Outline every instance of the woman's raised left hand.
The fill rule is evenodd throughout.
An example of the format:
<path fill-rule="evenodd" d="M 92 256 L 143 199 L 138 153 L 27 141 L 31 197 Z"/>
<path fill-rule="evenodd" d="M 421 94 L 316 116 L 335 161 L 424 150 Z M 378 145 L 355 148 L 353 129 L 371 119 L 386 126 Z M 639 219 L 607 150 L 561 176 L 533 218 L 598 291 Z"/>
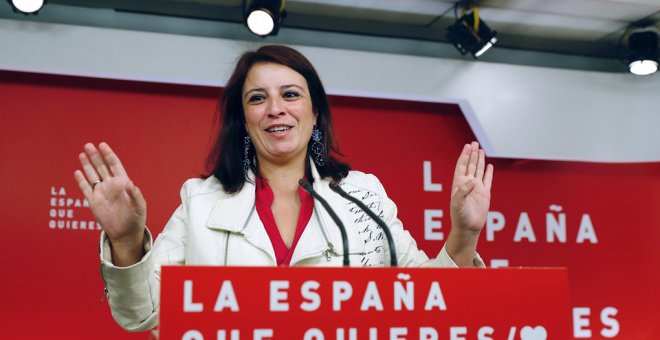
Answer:
<path fill-rule="evenodd" d="M 466 265 L 471 264 L 479 234 L 485 224 L 490 203 L 493 167 L 490 163 L 486 166 L 484 152 L 476 141 L 464 146 L 462 152 L 457 161 L 452 187 L 450 210 L 452 229 L 447 242 L 447 250 L 457 264 L 464 257 Z"/>

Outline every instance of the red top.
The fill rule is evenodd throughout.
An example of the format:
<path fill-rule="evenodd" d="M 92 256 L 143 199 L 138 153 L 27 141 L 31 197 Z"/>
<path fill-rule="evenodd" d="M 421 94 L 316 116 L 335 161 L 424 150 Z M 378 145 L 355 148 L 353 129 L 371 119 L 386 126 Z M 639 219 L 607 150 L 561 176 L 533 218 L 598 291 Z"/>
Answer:
<path fill-rule="evenodd" d="M 286 245 L 278 229 L 271 207 L 274 200 L 274 195 L 267 181 L 258 178 L 256 188 L 256 210 L 263 224 L 273 246 L 278 266 L 287 266 L 289 265 L 297 243 L 301 236 L 312 215 L 314 198 L 302 188 L 298 188 L 298 193 L 301 200 L 301 207 L 294 237 L 290 250 Z"/>

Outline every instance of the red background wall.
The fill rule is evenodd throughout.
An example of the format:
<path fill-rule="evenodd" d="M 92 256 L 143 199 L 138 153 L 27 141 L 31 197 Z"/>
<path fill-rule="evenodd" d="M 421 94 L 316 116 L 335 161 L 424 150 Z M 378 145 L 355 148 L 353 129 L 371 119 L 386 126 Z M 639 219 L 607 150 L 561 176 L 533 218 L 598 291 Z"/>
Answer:
<path fill-rule="evenodd" d="M 2 221 L 0 225 L 0 264 L 4 270 L 0 284 L 0 316 L 5 326 L 0 329 L 0 338 L 147 338 L 146 333 L 128 335 L 112 321 L 106 302 L 102 300 L 103 285 L 99 273 L 98 246 L 99 231 L 51 227 L 51 221 L 94 221 L 86 207 L 52 207 L 52 198 L 83 199 L 71 174 L 79 167 L 77 156 L 85 142 L 107 142 L 117 151 L 133 180 L 141 187 L 149 203 L 148 226 L 157 234 L 178 204 L 178 192 L 185 179 L 204 173 L 204 161 L 212 137 L 213 114 L 220 89 L 0 72 L 0 161 Z M 483 230 L 478 250 L 489 265 L 491 259 L 508 259 L 510 266 L 565 266 L 569 268 L 572 305 L 591 309 L 583 330 L 590 330 L 592 338 L 603 338 L 601 330 L 615 334 L 612 322 L 618 325 L 617 339 L 660 339 L 658 316 L 660 271 L 660 164 L 605 164 L 499 159 L 490 160 L 496 166 L 491 211 L 502 213 L 506 224 L 490 241 Z M 475 138 L 456 105 L 338 97 L 331 97 L 336 133 L 345 157 L 355 169 L 376 174 L 399 207 L 399 216 L 427 253 L 435 255 L 444 241 L 424 240 L 424 209 L 442 209 L 445 217 L 439 219 L 445 238 L 449 231 L 449 191 L 454 162 L 463 144 Z M 559 206 L 566 219 L 567 242 L 546 242 L 546 217 L 552 204 Z M 423 191 L 423 162 L 427 160 L 432 162 L 432 180 L 445 186 L 442 192 Z M 588 214 L 598 243 L 575 241 L 584 214 Z M 532 229 L 537 241 L 526 238 L 514 242 L 515 233 L 527 227 Z M 617 313 L 601 321 L 601 310 L 613 306 Z M 51 218 L 52 209 L 71 216 Z M 529 225 L 519 224 L 523 212 L 529 217 Z"/>

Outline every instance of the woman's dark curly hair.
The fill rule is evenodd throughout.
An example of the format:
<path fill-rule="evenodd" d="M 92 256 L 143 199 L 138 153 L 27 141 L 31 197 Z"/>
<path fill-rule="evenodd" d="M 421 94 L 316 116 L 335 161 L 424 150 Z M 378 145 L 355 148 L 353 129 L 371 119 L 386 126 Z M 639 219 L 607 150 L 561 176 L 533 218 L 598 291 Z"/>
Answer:
<path fill-rule="evenodd" d="M 245 182 L 249 180 L 248 175 L 243 169 L 244 147 L 244 137 L 247 136 L 245 116 L 242 103 L 242 89 L 248 73 L 254 64 L 262 62 L 271 62 L 286 66 L 296 71 L 306 79 L 311 97 L 312 106 L 317 118 L 316 126 L 322 133 L 322 140 L 326 161 L 323 166 L 316 165 L 318 172 L 322 178 L 330 177 L 337 182 L 346 177 L 350 169 L 349 165 L 338 160 L 335 155 L 341 155 L 335 140 L 332 127 L 331 113 L 325 90 L 317 73 L 311 63 L 297 50 L 281 45 L 266 45 L 254 51 L 248 51 L 241 55 L 232 74 L 225 87 L 216 112 L 219 124 L 219 133 L 207 159 L 208 176 L 216 176 L 223 186 L 224 191 L 228 193 L 235 193 L 241 190 Z M 254 147 L 250 147 L 249 156 L 251 167 L 256 174 L 258 167 Z M 311 148 L 311 139 L 307 151 L 309 156 Z M 309 164 L 305 169 L 309 176 Z"/>

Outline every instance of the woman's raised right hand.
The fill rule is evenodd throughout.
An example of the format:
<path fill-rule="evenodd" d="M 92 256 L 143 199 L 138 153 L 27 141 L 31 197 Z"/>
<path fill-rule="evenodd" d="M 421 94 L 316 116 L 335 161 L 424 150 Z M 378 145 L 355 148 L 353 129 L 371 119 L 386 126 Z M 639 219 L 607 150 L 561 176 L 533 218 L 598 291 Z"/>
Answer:
<path fill-rule="evenodd" d="M 82 170 L 75 170 L 74 176 L 83 194 L 89 203 L 92 213 L 110 239 L 114 264 L 118 266 L 126 266 L 139 262 L 144 253 L 143 243 L 146 218 L 146 202 L 138 187 L 133 184 L 116 154 L 112 150 L 108 144 L 100 143 L 98 148 L 90 143 L 84 145 L 84 152 L 79 154 Z"/>

